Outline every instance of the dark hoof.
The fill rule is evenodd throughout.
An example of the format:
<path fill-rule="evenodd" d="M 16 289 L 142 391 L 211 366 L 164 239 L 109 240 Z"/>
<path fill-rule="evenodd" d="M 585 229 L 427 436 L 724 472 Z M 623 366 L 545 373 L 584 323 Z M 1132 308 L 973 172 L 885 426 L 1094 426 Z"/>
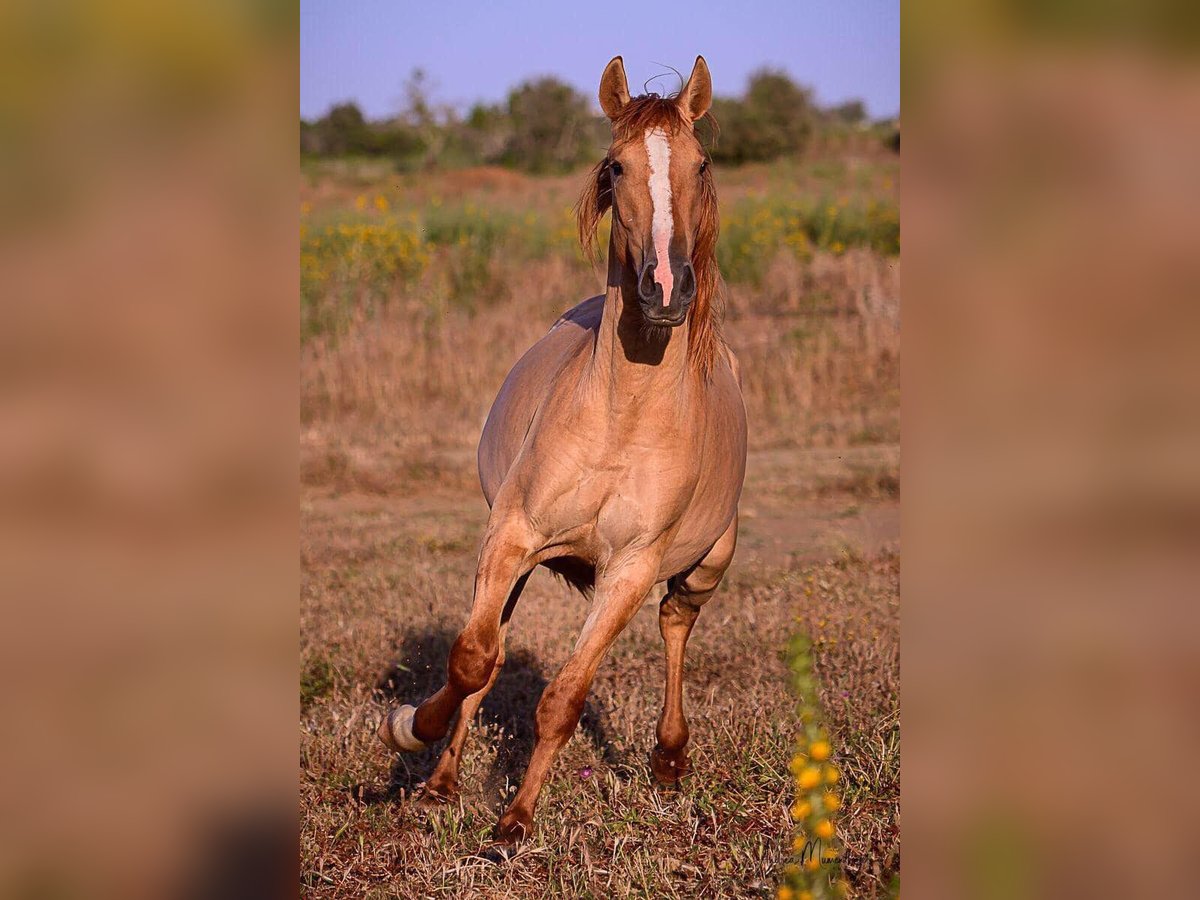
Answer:
<path fill-rule="evenodd" d="M 499 865 L 505 864 L 513 859 L 517 852 L 517 848 L 515 844 L 507 843 L 498 843 L 487 846 L 476 855 L 488 862 Z"/>
<path fill-rule="evenodd" d="M 660 785 L 675 785 L 685 776 L 691 773 L 691 764 L 686 752 L 671 754 L 656 746 L 650 755 L 650 765 L 654 778 Z"/>
<path fill-rule="evenodd" d="M 501 818 L 496 827 L 494 834 L 496 841 L 504 844 L 514 845 L 532 835 L 532 816 L 521 811 L 508 810 Z"/>
<path fill-rule="evenodd" d="M 458 795 L 457 789 L 454 785 L 436 786 L 427 785 L 415 799 L 415 803 L 418 807 L 428 809 L 440 808 L 456 799 Z"/>

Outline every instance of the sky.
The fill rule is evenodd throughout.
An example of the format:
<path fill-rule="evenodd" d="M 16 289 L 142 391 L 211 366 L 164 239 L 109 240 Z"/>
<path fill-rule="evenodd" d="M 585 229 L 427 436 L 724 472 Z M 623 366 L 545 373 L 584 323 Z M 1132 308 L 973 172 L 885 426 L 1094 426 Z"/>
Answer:
<path fill-rule="evenodd" d="M 687 76 L 697 54 L 706 56 L 717 95 L 740 95 L 751 72 L 765 65 L 785 69 L 797 82 L 814 88 L 818 103 L 825 105 L 856 98 L 863 99 L 872 118 L 899 113 L 900 0 L 753 0 L 722 2 L 679 0 L 577 2 L 573 0 L 301 0 L 301 117 L 318 118 L 335 103 L 353 99 L 370 119 L 390 116 L 403 108 L 403 84 L 418 66 L 428 74 L 435 100 L 467 109 L 474 101 L 498 102 L 519 82 L 539 75 L 554 74 L 594 99 L 601 72 L 612 55 L 623 55 L 632 94 L 642 93 L 644 80 L 673 66 Z M 647 87 L 663 94 L 678 90 L 679 80 L 673 74 Z"/>

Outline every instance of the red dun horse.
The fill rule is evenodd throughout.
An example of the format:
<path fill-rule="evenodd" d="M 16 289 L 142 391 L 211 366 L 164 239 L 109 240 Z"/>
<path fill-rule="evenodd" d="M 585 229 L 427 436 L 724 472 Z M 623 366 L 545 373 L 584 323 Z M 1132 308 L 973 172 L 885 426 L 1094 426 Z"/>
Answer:
<path fill-rule="evenodd" d="M 590 246 L 603 213 L 613 211 L 606 292 L 572 308 L 519 360 L 500 389 L 483 431 L 477 456 L 482 486 L 491 509 L 479 556 L 471 613 L 449 656 L 447 684 L 417 707 L 399 706 L 382 723 L 379 736 L 393 750 L 415 751 L 445 737 L 457 712 L 453 735 L 426 787 L 437 798 L 454 794 L 467 727 L 502 669 L 507 625 L 531 570 L 542 564 L 593 597 L 591 609 L 569 660 L 545 690 L 536 710 L 536 741 L 523 783 L 497 825 L 497 839 L 510 843 L 530 834 L 536 802 L 557 754 L 574 732 L 598 665 L 657 582 L 669 585 L 658 614 L 666 655 L 665 698 L 650 762 L 657 780 L 671 784 L 688 772 L 688 728 L 681 705 L 684 649 L 701 607 L 710 599 L 732 559 L 746 456 L 746 422 L 736 360 L 718 333 L 720 279 L 714 255 L 719 220 L 712 174 L 692 126 L 711 106 L 711 77 L 701 56 L 677 98 L 629 95 L 622 59 L 617 56 L 603 72 L 598 97 L 614 134 L 607 157 L 592 171 L 577 208 L 581 241 Z"/>

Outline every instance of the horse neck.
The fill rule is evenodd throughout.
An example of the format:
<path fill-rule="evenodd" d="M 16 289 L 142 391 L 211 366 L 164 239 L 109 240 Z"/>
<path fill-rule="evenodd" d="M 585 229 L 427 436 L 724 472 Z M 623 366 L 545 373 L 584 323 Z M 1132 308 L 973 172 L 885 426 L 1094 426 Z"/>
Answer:
<path fill-rule="evenodd" d="M 686 397 L 689 380 L 688 341 L 688 322 L 673 329 L 648 329 L 638 304 L 637 291 L 637 276 L 630 265 L 621 263 L 610 240 L 607 290 L 593 360 L 593 373 L 613 403 L 636 413 L 645 404 L 666 403 L 678 406 Z"/>

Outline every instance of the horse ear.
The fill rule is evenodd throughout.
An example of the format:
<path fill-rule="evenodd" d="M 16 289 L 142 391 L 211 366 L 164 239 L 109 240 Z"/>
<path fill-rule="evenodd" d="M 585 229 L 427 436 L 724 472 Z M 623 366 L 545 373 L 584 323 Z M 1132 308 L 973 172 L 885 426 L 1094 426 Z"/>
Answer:
<path fill-rule="evenodd" d="M 630 99 L 626 76 L 621 56 L 616 56 L 607 64 L 601 79 L 599 91 L 599 101 L 602 109 L 607 117 L 611 120 L 615 119 Z"/>
<path fill-rule="evenodd" d="M 703 56 L 698 56 L 688 80 L 679 93 L 677 101 L 684 115 L 693 123 L 703 117 L 710 107 L 712 100 L 711 78 L 707 64 Z"/>

